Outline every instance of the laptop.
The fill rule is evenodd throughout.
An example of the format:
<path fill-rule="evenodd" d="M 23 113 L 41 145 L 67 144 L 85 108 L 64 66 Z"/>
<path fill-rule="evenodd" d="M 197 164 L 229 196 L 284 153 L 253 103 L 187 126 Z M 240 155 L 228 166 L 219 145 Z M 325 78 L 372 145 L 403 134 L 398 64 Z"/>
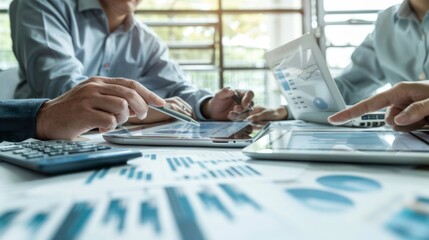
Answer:
<path fill-rule="evenodd" d="M 289 112 L 298 120 L 321 123 L 328 123 L 327 118 L 331 115 L 341 110 L 346 109 L 346 105 L 335 82 L 331 76 L 325 60 L 321 51 L 316 42 L 316 40 L 312 34 L 306 34 L 301 37 L 280 47 L 266 53 L 265 57 L 268 65 L 278 82 L 282 93 L 287 100 Z M 355 119 L 345 124 L 346 126 L 363 127 L 374 127 L 384 125 L 384 112 L 374 112 Z"/>
<path fill-rule="evenodd" d="M 104 139 L 109 142 L 117 144 L 132 145 L 170 146 L 185 146 L 196 147 L 200 146 L 207 147 L 234 147 L 241 148 L 246 146 L 255 141 L 265 133 L 269 127 L 269 123 L 262 126 L 255 126 L 248 122 L 200 122 L 200 126 L 179 121 L 152 125 L 144 125 L 129 129 L 123 129 L 109 133 L 103 135 Z"/>
<path fill-rule="evenodd" d="M 429 131 L 418 131 L 407 133 L 396 132 L 387 128 L 358 129 L 348 128 L 322 128 L 300 127 L 292 127 L 284 129 L 273 128 L 265 135 L 255 142 L 242 150 L 244 154 L 252 158 L 270 160 L 284 160 L 303 161 L 326 162 L 345 162 L 368 163 L 397 164 L 411 165 L 420 164 L 429 164 Z"/>

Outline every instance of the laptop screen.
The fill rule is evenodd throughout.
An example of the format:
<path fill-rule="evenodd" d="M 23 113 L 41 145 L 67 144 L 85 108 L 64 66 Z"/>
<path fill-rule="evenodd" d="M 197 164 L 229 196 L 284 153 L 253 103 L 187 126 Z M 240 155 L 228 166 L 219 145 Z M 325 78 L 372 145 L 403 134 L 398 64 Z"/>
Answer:
<path fill-rule="evenodd" d="M 294 52 L 287 53 L 279 64 L 273 68 L 274 73 L 281 86 L 281 90 L 287 101 L 290 109 L 292 108 L 295 116 L 301 112 L 318 112 L 325 111 L 332 112 L 338 110 L 338 107 L 334 99 L 331 94 L 318 65 L 314 57 L 311 49 L 301 49 Z"/>

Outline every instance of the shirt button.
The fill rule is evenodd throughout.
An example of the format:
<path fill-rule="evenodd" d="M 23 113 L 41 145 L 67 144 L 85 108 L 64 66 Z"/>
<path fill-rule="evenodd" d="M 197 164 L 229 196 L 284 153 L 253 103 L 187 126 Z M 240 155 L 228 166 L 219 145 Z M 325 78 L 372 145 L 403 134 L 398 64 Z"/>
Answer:
<path fill-rule="evenodd" d="M 426 77 L 427 79 L 425 72 L 424 74 L 423 72 L 419 74 L 419 80 L 426 80 Z"/>

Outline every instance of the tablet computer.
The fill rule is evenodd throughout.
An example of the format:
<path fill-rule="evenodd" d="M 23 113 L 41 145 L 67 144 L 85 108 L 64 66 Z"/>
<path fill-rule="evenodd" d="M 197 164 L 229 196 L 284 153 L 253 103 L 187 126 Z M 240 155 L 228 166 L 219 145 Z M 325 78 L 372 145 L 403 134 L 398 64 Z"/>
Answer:
<path fill-rule="evenodd" d="M 200 122 L 201 126 L 175 121 L 177 122 L 167 123 L 159 125 L 145 125 L 130 129 L 125 129 L 109 133 L 103 135 L 104 139 L 109 142 L 118 144 L 137 145 L 175 146 L 194 146 L 217 147 L 245 147 L 259 138 L 268 128 L 268 124 L 261 126 L 255 126 L 248 122 Z"/>
<path fill-rule="evenodd" d="M 279 129 L 271 129 L 267 134 L 251 145 L 242 150 L 244 154 L 253 158 L 265 159 L 319 161 L 340 162 L 375 163 L 398 164 L 429 164 L 429 131 L 418 131 L 407 133 L 396 132 L 385 128 L 386 129 L 364 130 L 357 131 L 344 129 Z"/>

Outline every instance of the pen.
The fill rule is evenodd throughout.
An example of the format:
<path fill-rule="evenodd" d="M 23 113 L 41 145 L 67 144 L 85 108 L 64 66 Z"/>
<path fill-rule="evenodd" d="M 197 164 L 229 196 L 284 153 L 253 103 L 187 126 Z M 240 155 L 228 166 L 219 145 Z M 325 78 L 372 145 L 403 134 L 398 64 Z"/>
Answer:
<path fill-rule="evenodd" d="M 201 124 L 190 117 L 181 113 L 165 107 L 156 107 L 149 105 L 148 106 L 152 109 L 158 111 L 174 118 L 181 121 L 192 124 L 198 126 L 202 125 Z"/>
<path fill-rule="evenodd" d="M 240 100 L 242 100 L 237 91 L 235 89 L 235 93 L 232 97 L 232 98 L 237 104 L 241 105 L 242 101 Z M 240 113 L 241 114 L 249 112 L 252 112 L 253 110 L 253 106 L 249 106 L 248 109 L 247 109 Z"/>

